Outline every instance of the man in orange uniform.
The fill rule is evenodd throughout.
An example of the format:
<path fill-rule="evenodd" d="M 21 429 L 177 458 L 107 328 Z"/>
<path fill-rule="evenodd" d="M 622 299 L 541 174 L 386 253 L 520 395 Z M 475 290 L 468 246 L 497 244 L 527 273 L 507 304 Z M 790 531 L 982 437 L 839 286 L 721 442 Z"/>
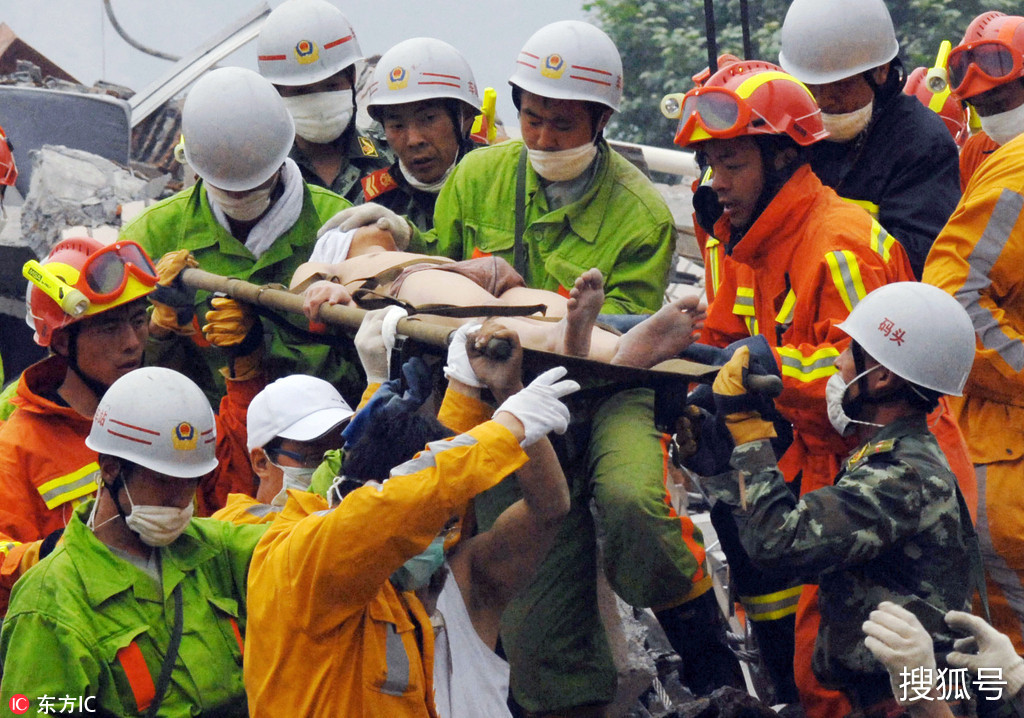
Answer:
<path fill-rule="evenodd" d="M 725 64 L 702 86 L 685 94 L 676 144 L 695 147 L 712 169 L 712 187 L 723 210 L 714 232 L 725 252 L 717 272 L 709 267 L 707 281 L 713 292 L 701 341 L 719 347 L 760 335 L 758 358 L 781 374 L 784 388 L 776 403 L 781 415 L 793 425 L 793 440 L 779 464 L 788 481 L 799 480 L 801 495 L 831 483 L 854 443 L 834 430 L 826 412 L 825 386 L 835 370 L 834 362 L 850 340 L 836 327 L 869 291 L 886 283 L 914 279 L 905 250 L 865 210 L 846 202 L 819 181 L 807 163 L 806 148 L 826 136 L 817 105 L 807 87 L 769 62 L 745 61 Z M 780 589 L 775 576 L 766 589 L 755 582 L 739 588 L 756 629 L 763 634 L 782 634 L 784 622 L 796 619 L 795 680 L 808 715 L 845 716 L 841 694 L 820 689 L 809 668 L 819 624 L 814 587 Z M 973 472 L 957 427 L 947 417 L 932 425 L 969 500 L 974 496 Z"/>
<path fill-rule="evenodd" d="M 993 625 L 1011 637 L 1018 651 L 1024 651 L 1021 628 L 1024 617 L 1024 500 L 1019 480 L 1024 470 L 1024 384 L 1021 377 L 1024 370 L 1024 277 L 1021 271 L 1024 236 L 1024 98 L 1024 17 L 988 12 L 973 20 L 962 43 L 951 51 L 949 59 L 950 85 L 956 96 L 970 101 L 981 117 L 985 130 L 1002 145 L 974 171 L 962 200 L 937 239 L 926 263 L 924 280 L 954 295 L 969 312 L 975 329 L 978 353 L 963 396 L 951 402 L 952 411 L 965 435 L 978 476 L 978 530 L 986 572 Z"/>

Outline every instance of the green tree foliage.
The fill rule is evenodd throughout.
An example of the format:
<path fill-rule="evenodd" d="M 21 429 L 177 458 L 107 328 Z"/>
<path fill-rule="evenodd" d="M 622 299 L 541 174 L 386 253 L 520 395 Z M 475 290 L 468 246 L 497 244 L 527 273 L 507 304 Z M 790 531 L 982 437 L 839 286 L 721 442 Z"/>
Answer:
<path fill-rule="evenodd" d="M 683 92 L 694 86 L 691 78 L 708 65 L 703 0 L 592 0 L 583 6 L 597 24 L 609 34 L 619 49 L 624 63 L 624 95 L 621 111 L 614 115 L 607 132 L 609 138 L 671 148 L 676 123 L 663 117 L 658 108 L 662 96 L 672 92 Z M 956 45 L 972 18 L 987 10 L 999 10 L 1008 14 L 1022 14 L 1019 4 L 1010 0 L 887 0 L 900 44 L 900 56 L 908 71 L 917 66 L 931 66 L 942 40 L 947 39 Z M 748 0 L 752 57 L 777 62 L 780 30 L 790 0 Z M 715 0 L 714 7 L 719 52 L 743 56 L 740 0 Z"/>

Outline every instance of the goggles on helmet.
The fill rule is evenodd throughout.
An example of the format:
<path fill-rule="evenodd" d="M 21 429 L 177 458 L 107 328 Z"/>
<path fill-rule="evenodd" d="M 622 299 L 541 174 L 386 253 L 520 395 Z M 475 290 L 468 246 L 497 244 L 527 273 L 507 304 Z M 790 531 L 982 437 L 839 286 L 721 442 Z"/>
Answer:
<path fill-rule="evenodd" d="M 948 60 L 948 72 L 951 91 L 958 92 L 974 74 L 979 74 L 988 80 L 997 82 L 1011 79 L 1021 74 L 1022 66 L 1022 58 L 1010 46 L 998 40 L 983 40 L 961 45 L 951 51 Z"/>
<path fill-rule="evenodd" d="M 92 254 L 84 262 L 75 288 L 82 292 L 93 303 L 105 303 L 119 296 L 125 289 L 130 274 L 146 286 L 155 286 L 158 280 L 156 269 L 139 244 L 132 241 L 119 241 Z"/>
<path fill-rule="evenodd" d="M 748 104 L 733 91 L 723 87 L 705 87 L 692 90 L 685 96 L 680 114 L 680 122 L 675 141 L 689 138 L 697 125 L 712 138 L 727 139 L 740 135 L 750 122 L 752 112 Z M 765 120 L 759 116 L 761 122 L 767 124 Z"/>

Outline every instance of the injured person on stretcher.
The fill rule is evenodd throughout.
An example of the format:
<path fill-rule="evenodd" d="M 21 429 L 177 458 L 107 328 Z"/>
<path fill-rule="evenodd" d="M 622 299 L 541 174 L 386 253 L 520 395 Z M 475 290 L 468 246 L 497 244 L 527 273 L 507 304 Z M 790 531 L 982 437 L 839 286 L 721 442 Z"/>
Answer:
<path fill-rule="evenodd" d="M 298 267 L 290 283 L 293 289 L 319 275 L 327 278 L 309 283 L 304 292 L 304 312 L 314 321 L 322 304 L 358 304 L 363 297 L 389 297 L 418 308 L 426 305 L 469 306 L 546 306 L 545 316 L 499 317 L 496 321 L 518 332 L 524 347 L 593 359 L 616 365 L 649 368 L 680 353 L 698 338 L 707 308 L 695 297 L 685 297 L 671 302 L 621 336 L 594 324 L 604 301 L 603 278 L 599 270 L 593 268 L 580 275 L 566 298 L 558 293 L 526 287 L 521 276 L 503 259 L 491 256 L 457 262 L 447 258 L 398 251 L 389 232 L 360 230 L 358 234 L 334 232 L 322 236 L 309 262 Z M 454 327 L 476 319 L 440 316 L 421 311 L 418 315 Z"/>

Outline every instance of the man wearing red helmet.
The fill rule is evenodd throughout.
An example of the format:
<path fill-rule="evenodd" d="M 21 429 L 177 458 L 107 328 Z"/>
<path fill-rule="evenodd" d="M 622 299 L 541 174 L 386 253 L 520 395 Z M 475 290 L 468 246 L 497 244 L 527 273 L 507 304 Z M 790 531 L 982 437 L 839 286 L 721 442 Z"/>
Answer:
<path fill-rule="evenodd" d="M 751 344 L 764 369 L 781 375 L 784 388 L 775 405 L 793 428 L 793 439 L 779 463 L 788 481 L 799 480 L 802 494 L 830 484 L 853 445 L 851 437 L 836 432 L 826 411 L 826 385 L 836 369 L 833 363 L 850 340 L 836 327 L 873 288 L 895 281 L 914 279 L 905 250 L 865 210 L 845 201 L 821 183 L 808 164 L 807 148 L 827 136 L 817 104 L 807 87 L 769 62 L 747 61 L 726 63 L 702 85 L 682 98 L 676 144 L 693 148 L 712 171 L 711 186 L 724 210 L 713 231 L 721 246 L 720 261 L 706 266 L 709 307 L 701 342 L 721 348 L 741 340 Z M 807 677 L 796 674 L 803 701 L 807 681 L 814 682 L 808 668 L 818 625 L 812 586 L 804 589 L 798 612 L 799 586 L 780 577 L 751 574 L 736 577 L 746 605 L 763 647 L 783 645 L 787 624 L 799 623 L 796 656 L 807 664 Z M 949 421 L 934 428 L 962 483 L 973 478 L 956 426 Z M 787 677 L 781 656 L 774 656 L 774 678 L 785 695 Z M 819 715 L 844 715 L 824 709 Z M 723 364 L 732 352 L 719 356 Z"/>
<path fill-rule="evenodd" d="M 951 51 L 948 64 L 951 90 L 976 108 L 987 134 L 1002 145 L 976 168 L 960 203 L 933 246 L 925 267 L 924 280 L 952 293 L 968 311 L 975 329 L 977 354 L 963 396 L 950 404 L 967 440 L 978 476 L 978 529 L 986 570 L 994 626 L 1011 637 L 1018 651 L 1024 650 L 1021 628 L 1024 615 L 1024 498 L 1020 490 L 1020 477 L 1024 467 L 1024 400 L 1024 277 L 1020 271 L 1024 246 L 1024 133 L 1024 17 L 988 12 L 973 20 L 961 44 Z"/>

